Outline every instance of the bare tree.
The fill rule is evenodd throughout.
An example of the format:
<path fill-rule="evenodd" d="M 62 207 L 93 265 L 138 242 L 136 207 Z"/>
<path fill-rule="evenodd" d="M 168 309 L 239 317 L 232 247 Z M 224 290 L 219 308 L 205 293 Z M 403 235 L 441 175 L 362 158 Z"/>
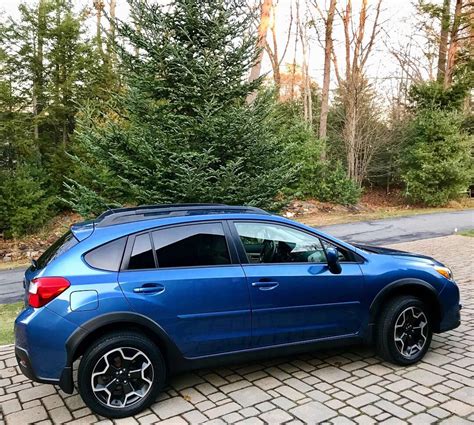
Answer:
<path fill-rule="evenodd" d="M 372 149 L 374 145 L 367 144 L 367 137 L 361 137 L 361 132 L 357 130 L 361 124 L 360 108 L 364 100 L 367 88 L 367 81 L 365 77 L 365 68 L 380 30 L 381 25 L 379 20 L 382 0 L 377 1 L 371 29 L 367 28 L 368 8 L 368 0 L 362 0 L 358 20 L 353 15 L 351 0 L 347 0 L 345 9 L 337 11 L 343 23 L 344 42 L 345 76 L 343 80 L 334 48 L 332 52 L 333 63 L 344 108 L 344 121 L 342 135 L 345 145 L 348 177 L 360 185 L 366 175 L 368 165 L 373 155 Z M 366 29 L 371 30 L 366 37 Z"/>
<path fill-rule="evenodd" d="M 257 45 L 260 50 L 256 61 L 251 70 L 249 78 L 249 82 L 256 80 L 260 76 L 263 57 L 265 47 L 270 18 L 270 14 L 273 4 L 272 0 L 262 0 L 260 8 L 260 19 L 258 27 L 258 34 Z M 255 100 L 257 93 L 253 92 L 247 96 L 247 102 L 251 102 Z"/>
<path fill-rule="evenodd" d="M 279 54 L 277 26 L 276 25 L 277 22 L 276 11 L 279 0 L 273 5 L 271 12 L 271 20 L 270 27 L 272 46 L 265 39 L 265 49 L 269 57 L 271 63 L 276 91 L 279 98 L 280 95 L 281 75 L 280 66 L 284 59 L 289 45 L 293 23 L 293 4 L 291 0 L 290 5 L 290 16 L 287 34 L 287 38 L 281 58 Z"/>

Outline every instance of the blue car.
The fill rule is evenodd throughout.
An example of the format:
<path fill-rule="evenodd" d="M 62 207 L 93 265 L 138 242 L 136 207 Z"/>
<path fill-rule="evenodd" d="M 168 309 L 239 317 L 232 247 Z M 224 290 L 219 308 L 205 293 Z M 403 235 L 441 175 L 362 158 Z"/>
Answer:
<path fill-rule="evenodd" d="M 459 290 L 449 269 L 430 257 L 377 247 L 350 245 L 312 228 L 256 208 L 209 204 L 177 204 L 108 210 L 93 221 L 76 224 L 46 251 L 25 273 L 25 308 L 15 321 L 15 351 L 19 366 L 25 375 L 35 381 L 57 385 L 66 393 L 73 393 L 73 363 L 80 358 L 77 381 L 78 390 L 86 404 L 99 415 L 115 418 L 136 414 L 153 403 L 169 376 L 178 371 L 272 354 L 285 355 L 316 348 L 354 343 L 373 343 L 382 358 L 399 365 L 410 365 L 420 360 L 428 350 L 433 334 L 456 328 L 460 323 Z"/>

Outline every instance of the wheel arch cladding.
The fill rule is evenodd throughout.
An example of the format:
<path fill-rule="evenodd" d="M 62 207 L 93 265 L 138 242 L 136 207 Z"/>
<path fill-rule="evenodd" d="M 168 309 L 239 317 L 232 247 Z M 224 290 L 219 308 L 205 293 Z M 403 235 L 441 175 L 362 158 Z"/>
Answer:
<path fill-rule="evenodd" d="M 372 302 L 369 309 L 370 323 L 375 326 L 387 300 L 392 299 L 397 296 L 405 295 L 414 296 L 423 301 L 429 310 L 431 316 L 433 329 L 434 332 L 438 332 L 440 323 L 442 318 L 442 310 L 436 290 L 429 284 L 423 280 L 415 279 L 403 279 L 391 283 L 383 288 L 376 296 Z"/>
<path fill-rule="evenodd" d="M 140 333 L 146 336 L 157 345 L 161 352 L 169 370 L 173 370 L 177 361 L 182 358 L 182 354 L 163 329 L 156 323 L 150 319 L 140 314 L 127 312 L 117 312 L 99 316 L 85 323 L 72 334 L 66 343 L 66 347 L 68 358 L 68 364 L 70 365 L 85 352 L 92 343 L 100 337 L 109 333 L 119 330 L 127 330 Z"/>

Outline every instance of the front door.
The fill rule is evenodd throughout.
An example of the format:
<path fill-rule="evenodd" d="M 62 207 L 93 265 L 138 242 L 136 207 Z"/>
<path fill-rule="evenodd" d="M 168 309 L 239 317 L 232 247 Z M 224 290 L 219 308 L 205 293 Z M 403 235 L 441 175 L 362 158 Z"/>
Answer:
<path fill-rule="evenodd" d="M 359 265 L 351 259 L 349 254 L 340 248 L 342 272 L 338 275 L 331 273 L 326 263 L 325 247 L 328 243 L 315 235 L 291 226 L 276 223 L 264 222 L 236 221 L 234 232 L 240 243 L 239 247 L 241 256 L 245 256 L 243 267 L 250 290 L 252 314 L 252 346 L 258 347 L 357 334 L 361 326 L 361 301 L 363 278 Z"/>
<path fill-rule="evenodd" d="M 163 328 L 186 357 L 193 357 L 249 348 L 250 341 L 251 320 L 248 289 L 241 265 L 232 263 L 222 222 L 205 222 L 164 228 L 130 237 L 127 247 L 128 254 L 124 270 L 119 273 L 119 282 L 133 310 L 151 318 Z"/>

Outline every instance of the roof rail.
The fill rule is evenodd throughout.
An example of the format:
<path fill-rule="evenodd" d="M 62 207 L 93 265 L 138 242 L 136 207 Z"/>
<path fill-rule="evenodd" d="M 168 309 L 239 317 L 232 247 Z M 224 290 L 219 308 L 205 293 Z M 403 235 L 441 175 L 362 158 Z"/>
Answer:
<path fill-rule="evenodd" d="M 136 221 L 140 221 L 158 218 L 163 218 L 177 216 L 215 214 L 238 213 L 269 214 L 269 213 L 259 208 L 248 206 L 235 206 L 223 204 L 200 203 L 200 204 L 195 203 L 189 204 L 184 203 L 182 204 L 169 204 L 147 205 L 135 207 L 110 209 L 99 215 L 95 221 L 95 227 L 104 227 L 117 224 L 121 224 Z"/>

